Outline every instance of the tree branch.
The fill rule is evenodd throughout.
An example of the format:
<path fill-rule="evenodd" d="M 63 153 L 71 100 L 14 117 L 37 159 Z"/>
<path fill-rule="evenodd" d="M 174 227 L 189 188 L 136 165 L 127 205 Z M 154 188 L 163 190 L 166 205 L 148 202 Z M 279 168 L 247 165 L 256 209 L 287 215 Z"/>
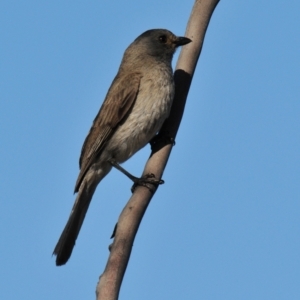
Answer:
<path fill-rule="evenodd" d="M 212 14 L 219 1 L 220 0 L 196 0 L 188 23 L 185 35 L 193 40 L 191 43 L 182 48 L 177 64 L 174 75 L 175 85 L 175 96 L 170 115 L 164 124 L 157 138 L 152 144 L 152 152 L 149 159 L 146 164 L 143 175 L 151 173 L 155 174 L 156 178 L 161 178 L 171 152 L 172 148 L 182 117 L 189 89 L 199 56 L 200 55 L 206 31 Z M 134 239 L 143 216 L 157 188 L 153 187 L 154 193 L 142 186 L 138 186 L 135 190 L 122 212 L 119 218 L 115 234 L 114 240 L 110 247 L 110 253 L 106 267 L 98 282 L 96 292 L 97 300 L 117 300 L 123 277 L 129 260 Z"/>

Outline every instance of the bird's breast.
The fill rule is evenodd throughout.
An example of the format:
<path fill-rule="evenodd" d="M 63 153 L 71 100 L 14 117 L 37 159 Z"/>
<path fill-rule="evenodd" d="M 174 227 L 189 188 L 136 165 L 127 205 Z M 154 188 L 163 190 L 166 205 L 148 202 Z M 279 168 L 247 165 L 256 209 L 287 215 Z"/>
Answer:
<path fill-rule="evenodd" d="M 172 73 L 168 72 L 168 70 L 160 69 L 152 75 L 143 76 L 141 80 L 140 87 L 136 101 L 131 113 L 128 119 L 128 121 L 132 122 L 141 130 L 146 132 L 155 130 L 155 132 L 159 130 L 161 126 L 163 121 L 168 117 L 173 100 L 174 94 L 174 86 Z"/>
<path fill-rule="evenodd" d="M 114 154 L 114 158 L 121 162 L 125 161 L 141 148 L 145 146 L 160 129 L 164 121 L 169 115 L 173 100 L 174 94 L 174 85 L 172 71 L 168 68 L 161 67 L 151 72 L 147 72 L 141 79 L 139 91 L 133 107 L 127 118 L 122 125 L 121 124 L 112 137 L 107 147 L 111 149 Z"/>

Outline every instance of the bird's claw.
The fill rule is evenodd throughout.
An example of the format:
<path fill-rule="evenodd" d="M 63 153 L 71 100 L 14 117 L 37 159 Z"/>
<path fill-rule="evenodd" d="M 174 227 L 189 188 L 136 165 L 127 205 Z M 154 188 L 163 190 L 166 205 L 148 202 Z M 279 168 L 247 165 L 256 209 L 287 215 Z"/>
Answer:
<path fill-rule="evenodd" d="M 158 185 L 164 184 L 164 180 L 160 179 L 156 179 L 154 174 L 152 173 L 149 173 L 144 176 L 145 177 L 137 178 L 133 185 L 131 189 L 132 193 L 133 193 L 136 187 L 140 185 L 141 186 L 147 187 L 152 193 L 154 193 Z M 154 185 L 155 187 L 152 186 Z"/>

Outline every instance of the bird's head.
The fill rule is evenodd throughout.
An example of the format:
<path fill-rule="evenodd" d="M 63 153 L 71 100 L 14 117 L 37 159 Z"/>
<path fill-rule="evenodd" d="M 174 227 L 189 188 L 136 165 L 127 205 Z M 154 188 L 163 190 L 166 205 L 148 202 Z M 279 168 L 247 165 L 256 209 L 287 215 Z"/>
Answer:
<path fill-rule="evenodd" d="M 182 37 L 178 37 L 171 32 L 165 29 L 153 29 L 145 32 L 136 38 L 134 42 L 131 44 L 127 50 L 138 56 L 147 55 L 155 57 L 159 59 L 166 59 L 171 62 L 173 55 L 178 47 L 185 45 L 191 42 L 190 38 Z"/>

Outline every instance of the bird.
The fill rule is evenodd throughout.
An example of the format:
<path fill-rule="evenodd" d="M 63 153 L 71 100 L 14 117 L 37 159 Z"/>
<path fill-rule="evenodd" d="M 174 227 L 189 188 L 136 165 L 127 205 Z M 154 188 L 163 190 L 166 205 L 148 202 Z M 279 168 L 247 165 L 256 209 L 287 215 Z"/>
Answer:
<path fill-rule="evenodd" d="M 70 258 L 90 203 L 97 186 L 104 177 L 115 167 L 124 173 L 137 184 L 147 182 L 147 179 L 140 179 L 133 176 L 121 167 L 120 165 L 142 148 L 155 136 L 169 115 L 174 96 L 174 87 L 173 72 L 171 63 L 173 55 L 178 47 L 190 43 L 191 39 L 174 35 L 171 31 L 164 29 L 152 29 L 144 32 L 133 41 L 125 51 L 118 72 L 109 89 L 102 105 L 94 120 L 91 128 L 83 144 L 79 161 L 80 171 L 75 186 L 76 198 L 67 223 L 52 253 L 56 256 L 56 265 L 60 266 L 65 264 Z M 158 185 L 162 181 L 150 177 L 149 181 Z"/>

